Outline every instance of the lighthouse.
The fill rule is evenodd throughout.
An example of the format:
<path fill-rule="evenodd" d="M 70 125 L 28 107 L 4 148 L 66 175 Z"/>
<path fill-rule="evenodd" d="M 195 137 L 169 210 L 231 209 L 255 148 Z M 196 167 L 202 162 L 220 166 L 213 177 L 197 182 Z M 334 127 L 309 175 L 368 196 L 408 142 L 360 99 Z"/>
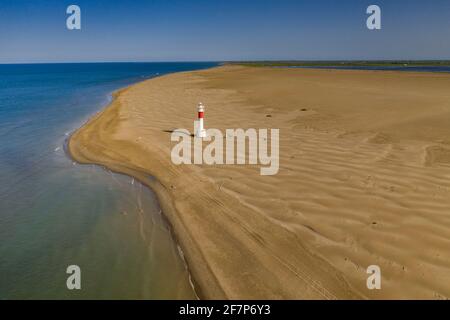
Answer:
<path fill-rule="evenodd" d="M 204 117 L 204 105 L 200 102 L 198 105 L 198 124 L 196 133 L 196 137 L 199 138 L 205 138 L 206 136 L 206 130 L 204 129 L 204 125 L 203 121 Z"/>

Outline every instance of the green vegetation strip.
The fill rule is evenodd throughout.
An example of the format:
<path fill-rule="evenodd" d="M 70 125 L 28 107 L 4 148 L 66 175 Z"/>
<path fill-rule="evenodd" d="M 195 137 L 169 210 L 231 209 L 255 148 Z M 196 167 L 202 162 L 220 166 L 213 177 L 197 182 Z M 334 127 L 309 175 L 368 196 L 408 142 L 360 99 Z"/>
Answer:
<path fill-rule="evenodd" d="M 319 67 L 358 66 L 365 67 L 363 66 L 386 67 L 398 67 L 407 66 L 411 67 L 418 66 L 450 66 L 450 60 L 421 60 L 411 61 L 407 60 L 403 61 L 383 61 L 378 61 L 252 61 L 232 62 L 228 62 L 225 64 L 259 67 Z"/>

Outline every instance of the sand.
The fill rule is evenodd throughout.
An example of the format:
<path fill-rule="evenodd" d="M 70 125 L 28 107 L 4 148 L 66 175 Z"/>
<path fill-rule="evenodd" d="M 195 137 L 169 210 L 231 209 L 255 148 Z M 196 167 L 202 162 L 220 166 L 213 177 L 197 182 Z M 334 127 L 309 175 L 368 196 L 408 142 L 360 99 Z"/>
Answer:
<path fill-rule="evenodd" d="M 70 154 L 79 162 L 100 164 L 114 170 L 135 176 L 155 190 L 187 261 L 199 297 L 209 299 L 444 299 L 450 296 L 450 74 L 372 71 L 295 69 L 223 66 L 207 70 L 172 74 L 142 82 L 117 92 L 111 105 L 72 135 L 69 145 Z M 280 128 L 280 170 L 276 176 L 260 176 L 258 165 L 173 165 L 169 154 L 175 143 L 170 141 L 170 132 L 177 128 L 192 129 L 198 101 L 206 105 L 205 123 L 207 128 Z M 366 285 L 368 265 L 380 265 L 382 276 L 381 290 L 369 290 Z"/>

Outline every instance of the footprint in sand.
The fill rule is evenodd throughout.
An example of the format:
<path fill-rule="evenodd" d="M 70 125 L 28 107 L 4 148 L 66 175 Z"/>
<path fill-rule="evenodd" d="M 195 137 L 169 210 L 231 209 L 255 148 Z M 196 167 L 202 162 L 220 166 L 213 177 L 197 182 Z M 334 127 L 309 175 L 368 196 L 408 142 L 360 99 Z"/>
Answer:
<path fill-rule="evenodd" d="M 442 147 L 444 146 L 434 145 L 430 145 L 425 148 L 424 165 L 427 166 L 431 166 L 439 164 L 450 165 L 450 148 Z"/>

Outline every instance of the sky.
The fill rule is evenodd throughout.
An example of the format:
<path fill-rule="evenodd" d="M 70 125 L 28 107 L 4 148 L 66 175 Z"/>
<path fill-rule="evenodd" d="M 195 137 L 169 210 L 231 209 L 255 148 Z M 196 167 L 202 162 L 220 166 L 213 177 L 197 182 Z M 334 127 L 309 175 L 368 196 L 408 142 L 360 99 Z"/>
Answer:
<path fill-rule="evenodd" d="M 75 62 L 137 61 L 218 61 L 241 60 L 354 60 L 401 59 L 450 59 L 450 0 L 316 0 L 312 1 L 290 0 L 106 0 L 0 0 L 0 63 Z M 81 30 L 68 30 L 66 26 L 67 8 L 71 3 L 81 7 Z M 381 9 L 381 30 L 369 30 L 365 24 L 369 16 L 366 12 L 367 6 L 377 4 Z"/>

